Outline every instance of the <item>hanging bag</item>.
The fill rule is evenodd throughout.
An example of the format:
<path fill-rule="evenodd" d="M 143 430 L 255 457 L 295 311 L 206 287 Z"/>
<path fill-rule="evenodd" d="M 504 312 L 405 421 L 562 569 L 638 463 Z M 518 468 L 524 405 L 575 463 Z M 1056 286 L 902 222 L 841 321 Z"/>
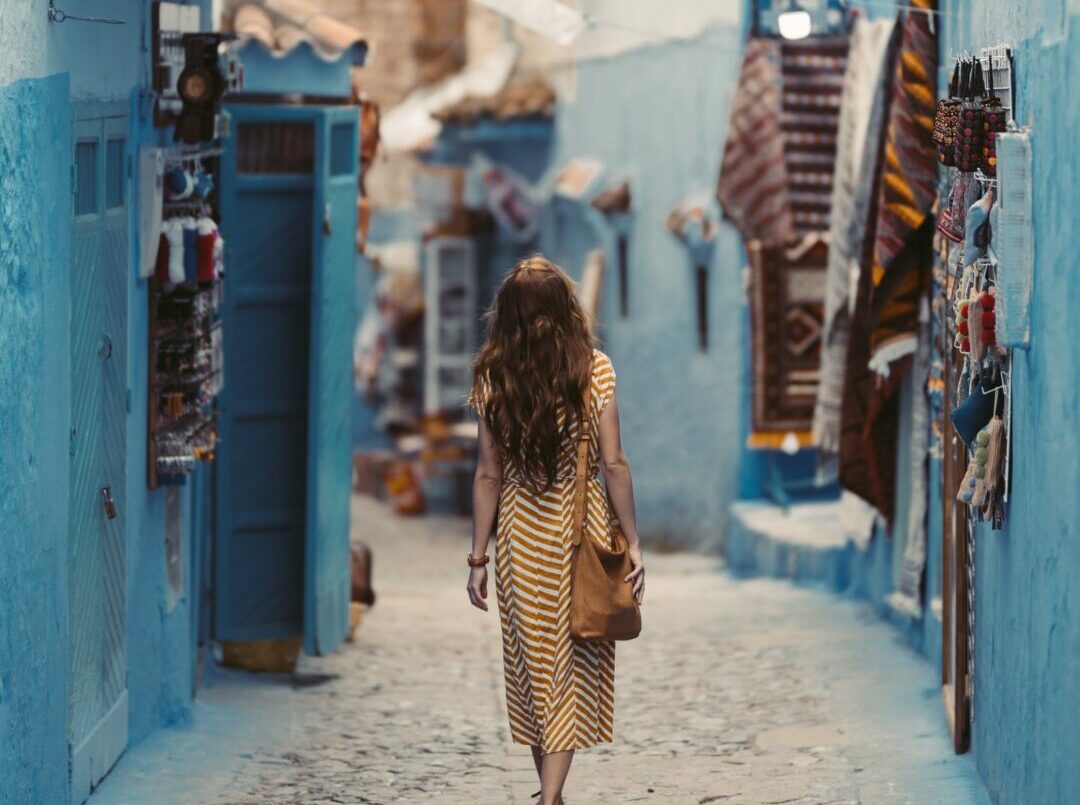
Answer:
<path fill-rule="evenodd" d="M 982 151 L 980 159 L 981 169 L 985 175 L 992 178 L 996 176 L 997 157 L 996 152 L 996 134 L 1006 131 L 1007 113 L 996 94 L 993 82 L 993 62 L 991 56 L 991 69 L 987 72 L 988 96 L 984 101 L 982 113 L 983 121 L 983 134 Z"/>
<path fill-rule="evenodd" d="M 957 61 L 949 89 L 949 97 L 939 100 L 936 110 L 932 135 L 932 139 L 938 151 L 939 162 L 945 166 L 955 166 L 955 144 L 959 126 L 962 102 L 959 98 L 960 72 L 960 62 Z"/>
<path fill-rule="evenodd" d="M 970 70 L 971 79 L 961 108 L 960 119 L 954 151 L 955 164 L 961 172 L 970 173 L 982 166 L 982 151 L 985 134 L 983 124 L 985 86 L 981 64 L 977 59 L 971 63 Z"/>
<path fill-rule="evenodd" d="M 623 580 L 633 569 L 625 536 L 620 528 L 612 528 L 613 550 L 600 545 L 585 533 L 586 527 L 585 509 L 588 490 L 589 451 L 591 438 L 591 374 L 586 386 L 580 420 L 572 514 L 572 543 L 574 547 L 571 574 L 570 629 L 573 639 L 581 641 L 629 640 L 638 637 L 641 629 L 640 607 L 633 596 L 632 584 Z"/>

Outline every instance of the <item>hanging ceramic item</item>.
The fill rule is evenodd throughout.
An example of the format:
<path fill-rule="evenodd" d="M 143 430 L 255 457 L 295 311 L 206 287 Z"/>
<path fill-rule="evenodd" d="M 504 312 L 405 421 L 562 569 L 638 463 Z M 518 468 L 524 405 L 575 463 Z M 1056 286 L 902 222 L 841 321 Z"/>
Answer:
<path fill-rule="evenodd" d="M 180 166 L 175 166 L 165 173 L 164 180 L 164 195 L 166 200 L 173 201 L 179 201 L 188 199 L 194 194 L 196 185 L 195 177 L 188 171 Z"/>

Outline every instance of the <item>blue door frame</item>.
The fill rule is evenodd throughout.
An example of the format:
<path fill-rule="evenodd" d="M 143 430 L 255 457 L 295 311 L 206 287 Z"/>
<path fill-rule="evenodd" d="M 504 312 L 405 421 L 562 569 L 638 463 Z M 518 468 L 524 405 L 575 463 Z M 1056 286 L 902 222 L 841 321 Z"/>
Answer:
<path fill-rule="evenodd" d="M 333 107 L 230 104 L 235 135 L 228 141 L 222 167 L 222 219 L 226 245 L 225 318 L 225 391 L 220 401 L 221 442 L 215 467 L 214 636 L 220 640 L 251 640 L 303 635 L 308 653 L 330 652 L 344 638 L 348 623 L 350 443 L 356 216 L 358 177 L 358 115 L 355 107 Z"/>

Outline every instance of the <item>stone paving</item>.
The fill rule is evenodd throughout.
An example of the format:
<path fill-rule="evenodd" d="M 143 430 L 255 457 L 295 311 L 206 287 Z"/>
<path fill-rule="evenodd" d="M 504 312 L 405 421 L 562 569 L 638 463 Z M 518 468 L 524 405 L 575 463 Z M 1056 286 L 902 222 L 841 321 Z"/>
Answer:
<path fill-rule="evenodd" d="M 968 758 L 952 755 L 934 671 L 895 639 L 894 632 L 857 604 L 771 580 L 737 581 L 719 572 L 717 559 L 693 555 L 647 555 L 649 578 L 642 638 L 617 648 L 615 744 L 577 753 L 565 794 L 569 805 L 624 802 L 822 805 L 832 803 L 961 805 L 987 802 Z M 373 546 L 378 604 L 366 614 L 356 641 L 327 658 L 306 659 L 293 686 L 278 692 L 290 700 L 287 726 L 277 738 L 258 740 L 250 751 L 233 747 L 238 759 L 228 773 L 174 800 L 222 805 L 358 803 L 467 803 L 485 805 L 525 805 L 538 787 L 528 750 L 509 744 L 503 702 L 497 613 L 471 609 L 464 591 L 470 525 L 460 518 L 398 519 L 373 500 L 355 500 L 355 534 Z M 153 802 L 172 802 L 161 785 Z M 152 778 L 154 763 L 142 762 Z"/>

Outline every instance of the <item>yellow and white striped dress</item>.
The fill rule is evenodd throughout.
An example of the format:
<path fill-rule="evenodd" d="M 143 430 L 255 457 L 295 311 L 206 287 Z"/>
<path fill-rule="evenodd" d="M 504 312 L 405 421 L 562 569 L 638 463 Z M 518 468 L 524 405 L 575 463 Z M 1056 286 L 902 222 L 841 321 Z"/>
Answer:
<path fill-rule="evenodd" d="M 503 636 L 506 697 L 512 739 L 517 743 L 539 746 L 543 753 L 585 748 L 611 741 L 614 709 L 614 642 L 577 643 L 571 638 L 569 624 L 572 507 L 578 427 L 576 422 L 562 445 L 556 482 L 540 496 L 529 492 L 510 469 L 505 470 L 496 529 L 496 588 Z M 614 517 L 599 476 L 598 419 L 615 393 L 616 377 L 609 357 L 596 349 L 593 356 L 591 412 L 592 433 L 586 519 L 586 536 L 610 547 Z"/>

